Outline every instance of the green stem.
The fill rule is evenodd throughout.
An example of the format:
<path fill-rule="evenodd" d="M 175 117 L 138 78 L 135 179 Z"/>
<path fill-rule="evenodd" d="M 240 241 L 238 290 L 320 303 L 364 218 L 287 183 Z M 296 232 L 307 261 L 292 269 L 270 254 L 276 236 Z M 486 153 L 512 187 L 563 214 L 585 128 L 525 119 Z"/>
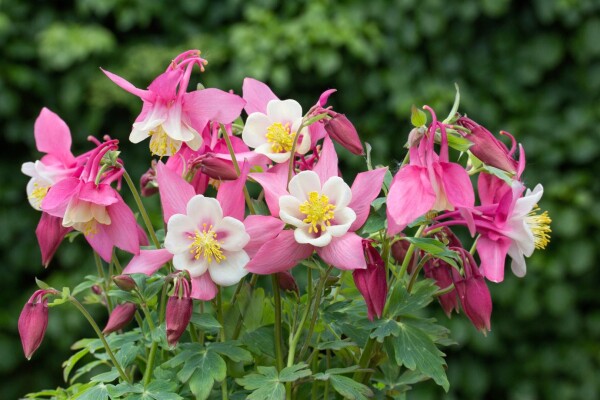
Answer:
<path fill-rule="evenodd" d="M 241 170 L 237 161 L 233 147 L 228 133 L 223 125 L 221 125 L 223 132 L 223 136 L 225 139 L 228 150 L 232 159 L 233 164 L 237 174 L 239 177 L 241 174 Z M 251 214 L 255 214 L 256 213 L 251 201 L 249 193 L 245 185 L 244 186 L 243 190 L 246 203 Z"/>
<path fill-rule="evenodd" d="M 276 362 L 278 371 L 282 371 L 283 367 L 282 342 L 281 336 L 282 330 L 282 313 L 280 292 L 276 273 L 271 275 L 272 280 L 272 284 L 274 297 L 275 309 L 275 319 L 274 332 L 275 340 Z"/>
<path fill-rule="evenodd" d="M 131 383 L 130 379 L 126 375 L 123 370 L 113 353 L 104 335 L 96 323 L 93 318 L 85 308 L 76 298 L 71 296 L 69 300 L 83 315 L 88 321 L 99 338 L 103 344 L 105 349 L 111 360 L 113 364 L 117 370 L 122 380 L 126 382 Z"/>
<path fill-rule="evenodd" d="M 454 290 L 455 288 L 454 283 L 453 283 L 448 286 L 448 287 L 441 289 L 433 294 L 433 297 L 438 297 L 448 293 Z"/>
<path fill-rule="evenodd" d="M 476 246 L 478 241 L 481 236 L 482 235 L 478 235 L 475 239 L 473 243 L 469 252 L 472 254 L 470 255 L 474 255 L 474 254 L 476 250 Z"/>
<path fill-rule="evenodd" d="M 134 183 L 128 173 L 122 165 L 121 167 L 123 170 L 123 176 L 133 196 L 141 215 L 147 230 L 156 249 L 160 249 L 160 244 L 157 237 L 146 210 L 143 204 L 140 196 Z"/>
<path fill-rule="evenodd" d="M 102 261 L 97 253 L 94 251 L 93 253 L 95 262 L 98 272 L 99 277 L 104 281 L 103 294 L 109 313 L 112 312 L 113 308 L 112 301 L 108 295 L 108 291 L 110 286 L 110 276 L 107 277 L 104 272 Z"/>
<path fill-rule="evenodd" d="M 245 316 L 250 305 L 250 301 L 248 301 L 244 308 L 243 312 L 240 312 L 240 317 L 237 322 L 232 337 L 233 340 L 236 340 L 239 336 L 244 320 L 244 314 Z M 258 279 L 258 275 L 253 274 L 251 279 L 249 283 L 251 291 L 254 287 Z M 237 296 L 234 294 L 231 305 L 232 307 L 237 300 L 239 296 L 239 292 L 236 288 Z M 240 286 L 237 287 L 240 288 Z"/>
<path fill-rule="evenodd" d="M 217 314 L 218 320 L 221 326 L 220 333 L 220 340 L 222 343 L 226 341 L 224 320 L 223 311 L 222 293 L 222 289 L 219 287 L 217 294 Z M 227 400 L 228 398 L 227 378 L 226 376 L 221 385 L 222 395 L 222 400 Z"/>
<path fill-rule="evenodd" d="M 371 358 L 371 354 L 373 350 L 373 346 L 375 345 L 376 339 L 370 337 L 367 341 L 359 359 L 359 365 L 361 370 L 367 368 L 369 364 Z M 364 372 L 358 371 L 354 373 L 353 379 L 359 382 L 362 381 L 363 375 L 364 377 Z"/>
<path fill-rule="evenodd" d="M 426 262 L 432 258 L 432 256 L 428 254 L 422 258 L 413 272 L 410 279 L 409 283 L 407 287 L 407 292 L 410 294 L 412 290 L 413 286 L 420 271 L 423 267 Z"/>
<path fill-rule="evenodd" d="M 307 120 L 306 117 L 310 114 L 313 109 L 311 108 L 307 113 L 304 118 L 302 122 L 294 136 L 292 147 L 290 151 L 290 157 L 287 184 L 291 179 L 293 175 L 296 150 L 297 144 L 301 131 L 306 127 L 328 116 L 327 114 L 321 114 L 311 118 Z"/>
<path fill-rule="evenodd" d="M 402 279 L 406 272 L 408 268 L 408 266 L 411 260 L 416 247 L 415 245 L 411 243 L 408 249 L 405 257 L 402 264 L 398 276 L 399 274 L 399 279 Z M 422 233 L 425 228 L 425 225 L 421 225 L 416 233 L 414 237 L 416 238 L 420 237 Z"/>

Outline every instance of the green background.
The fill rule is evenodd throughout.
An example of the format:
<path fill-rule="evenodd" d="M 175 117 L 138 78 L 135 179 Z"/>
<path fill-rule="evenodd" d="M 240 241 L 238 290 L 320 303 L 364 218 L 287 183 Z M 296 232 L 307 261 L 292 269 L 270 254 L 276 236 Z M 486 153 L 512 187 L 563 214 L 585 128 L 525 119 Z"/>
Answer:
<path fill-rule="evenodd" d="M 600 397 L 600 312 L 598 260 L 600 245 L 599 165 L 600 134 L 596 125 L 600 115 L 600 4 L 597 0 L 477 1 L 410 0 L 398 1 L 208 1 L 186 0 L 169 5 L 159 0 L 0 1 L 0 126 L 1 130 L 0 187 L 1 298 L 0 327 L 0 398 L 6 399 L 62 384 L 60 363 L 70 355 L 69 345 L 78 338 L 92 334 L 81 317 L 67 307 L 51 310 L 50 323 L 44 343 L 29 363 L 22 355 L 16 327 L 20 308 L 34 290 L 34 276 L 59 286 L 76 283 L 81 276 L 96 271 L 86 246 L 63 245 L 48 270 L 42 268 L 34 232 L 39 214 L 28 206 L 25 193 L 26 177 L 20 173 L 21 163 L 38 159 L 33 140 L 33 122 L 43 105 L 59 114 L 72 129 L 75 153 L 87 149 L 86 136 L 108 134 L 121 140 L 124 161 L 136 178 L 146 169 L 149 158 L 146 144 L 135 146 L 127 141 L 131 123 L 140 109 L 140 100 L 114 86 L 99 70 L 100 66 L 124 77 L 143 88 L 181 51 L 198 47 L 210 62 L 201 80 L 207 86 L 240 91 L 243 78 L 249 76 L 268 82 L 281 98 L 295 98 L 308 108 L 327 87 L 339 89 L 330 102 L 354 122 L 363 139 L 373 145 L 375 162 L 394 164 L 403 158 L 411 105 L 429 104 L 445 116 L 454 97 L 454 81 L 462 88 L 461 110 L 494 132 L 507 129 L 526 147 L 528 164 L 524 180 L 531 187 L 542 181 L 546 191 L 540 207 L 548 209 L 553 220 L 553 239 L 546 251 L 537 251 L 528 263 L 528 274 L 523 280 L 508 274 L 504 283 L 491 286 L 494 302 L 491 333 L 484 338 L 460 315 L 448 322 L 435 304 L 430 309 L 444 324 L 448 324 L 458 345 L 447 349 L 452 399 L 592 399 Z M 441 389 L 425 384 L 411 398 L 444 398 Z M 345 170 L 364 169 L 364 160 L 342 151 Z"/>

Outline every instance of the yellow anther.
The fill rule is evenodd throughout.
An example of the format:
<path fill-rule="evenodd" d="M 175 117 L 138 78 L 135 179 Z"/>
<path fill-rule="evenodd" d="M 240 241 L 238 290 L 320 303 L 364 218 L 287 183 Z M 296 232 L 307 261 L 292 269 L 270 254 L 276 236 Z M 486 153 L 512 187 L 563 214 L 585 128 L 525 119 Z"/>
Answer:
<path fill-rule="evenodd" d="M 152 154 L 160 156 L 170 156 L 176 153 L 180 149 L 181 142 L 177 141 L 168 136 L 162 125 L 161 125 L 154 130 L 149 132 L 149 136 L 151 137 L 150 144 L 150 150 Z"/>
<path fill-rule="evenodd" d="M 28 197 L 34 202 L 39 206 L 47 194 L 48 190 L 49 190 L 50 186 L 41 186 L 37 183 L 34 183 L 34 188 L 30 195 Z"/>
<path fill-rule="evenodd" d="M 549 216 L 547 210 L 541 213 L 539 208 L 536 204 L 534 207 L 525 218 L 525 221 L 530 228 L 534 237 L 535 249 L 545 249 L 550 241 L 550 235 L 551 229 L 550 224 L 552 221 Z"/>
<path fill-rule="evenodd" d="M 221 244 L 217 239 L 217 235 L 214 231 L 212 225 L 207 227 L 207 224 L 203 224 L 203 231 L 195 230 L 195 235 L 193 236 L 193 240 L 189 247 L 190 247 L 190 253 L 193 254 L 196 261 L 202 257 L 210 264 L 214 260 L 218 263 L 226 259 L 226 257 L 221 249 Z"/>
<path fill-rule="evenodd" d="M 284 124 L 277 122 L 270 125 L 267 129 L 266 138 L 269 143 L 271 143 L 271 148 L 274 153 L 287 152 L 291 151 L 294 137 L 295 133 L 291 132 L 290 125 L 289 123 Z"/>
<path fill-rule="evenodd" d="M 299 206 L 299 211 L 307 216 L 302 222 L 310 224 L 309 233 L 316 233 L 319 227 L 320 227 L 321 232 L 325 231 L 327 227 L 331 225 L 330 220 L 334 218 L 334 212 L 335 206 L 329 203 L 329 198 L 325 195 L 321 195 L 315 191 L 309 192 L 308 200 L 303 203 Z"/>

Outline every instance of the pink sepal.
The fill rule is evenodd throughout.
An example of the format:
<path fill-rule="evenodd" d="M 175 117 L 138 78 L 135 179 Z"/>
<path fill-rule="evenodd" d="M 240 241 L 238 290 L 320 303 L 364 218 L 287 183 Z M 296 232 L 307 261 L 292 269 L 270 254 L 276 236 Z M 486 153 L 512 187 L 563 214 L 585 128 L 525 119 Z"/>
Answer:
<path fill-rule="evenodd" d="M 66 228 L 62 226 L 62 218 L 56 217 L 44 212 L 43 212 L 35 232 L 39 245 L 41 251 L 42 263 L 47 268 L 49 264 L 59 246 L 66 234 L 73 230 L 70 228 Z"/>
<path fill-rule="evenodd" d="M 351 188 L 352 194 L 352 199 L 348 206 L 350 208 L 356 213 L 356 219 L 350 227 L 349 231 L 355 231 L 361 227 L 364 224 L 368 217 L 371 203 L 376 199 L 381 190 L 381 189 L 387 168 L 379 168 L 374 170 L 360 173 L 356 176 Z"/>
<path fill-rule="evenodd" d="M 277 237 L 265 243 L 258 251 L 250 262 L 246 265 L 246 269 L 251 272 L 264 275 L 288 270 L 298 264 L 298 262 L 309 257 L 313 251 L 313 246 L 305 244 L 301 244 L 297 243 L 294 237 L 294 231 L 290 230 L 283 230 Z"/>
<path fill-rule="evenodd" d="M 173 258 L 173 255 L 165 249 L 156 249 L 154 250 L 141 250 L 139 254 L 133 257 L 123 271 L 124 274 L 142 273 L 150 276 L 160 269 L 163 265 Z"/>
<path fill-rule="evenodd" d="M 244 163 L 241 168 L 241 174 L 237 179 L 230 181 L 222 181 L 219 187 L 216 198 L 220 202 L 224 216 L 230 216 L 239 220 L 244 220 L 245 206 L 244 189 L 249 170 L 249 164 L 245 162 Z"/>
<path fill-rule="evenodd" d="M 180 176 L 166 167 L 163 163 L 159 161 L 156 167 L 156 177 L 159 187 L 159 191 L 163 212 L 163 218 L 166 223 L 173 214 L 186 214 L 186 207 L 188 202 L 195 194 L 193 187 Z"/>
<path fill-rule="evenodd" d="M 201 276 L 192 278 L 191 281 L 192 286 L 191 291 L 190 297 L 200 300 L 207 301 L 211 300 L 216 297 L 218 290 L 217 286 L 212 280 L 208 271 Z"/>
<path fill-rule="evenodd" d="M 264 173 L 252 173 L 248 175 L 263 187 L 267 204 L 270 211 L 273 216 L 278 217 L 279 215 L 279 199 L 281 196 L 288 195 L 287 189 L 288 163 L 282 163 L 274 166 Z"/>
<path fill-rule="evenodd" d="M 283 229 L 285 225 L 284 222 L 277 218 L 271 216 L 255 215 L 249 215 L 244 221 L 245 228 L 250 237 L 250 240 L 244 249 L 250 258 L 253 258 L 260 248 L 267 242 L 275 238 Z"/>
<path fill-rule="evenodd" d="M 364 269 L 367 268 L 362 245 L 362 238 L 353 232 L 350 232 L 341 237 L 335 237 L 331 240 L 330 244 L 324 247 L 317 247 L 316 250 L 320 257 L 327 263 L 339 269 L 346 270 Z"/>
<path fill-rule="evenodd" d="M 338 158 L 333 143 L 329 137 L 325 137 L 323 142 L 323 146 L 319 160 L 316 165 L 313 169 L 319 176 L 321 183 L 324 184 L 329 178 L 334 176 L 338 176 Z"/>
<path fill-rule="evenodd" d="M 247 114 L 258 112 L 265 114 L 268 102 L 272 100 L 278 100 L 278 98 L 267 85 L 253 78 L 245 78 L 242 86 L 243 99 L 246 101 L 245 110 Z"/>

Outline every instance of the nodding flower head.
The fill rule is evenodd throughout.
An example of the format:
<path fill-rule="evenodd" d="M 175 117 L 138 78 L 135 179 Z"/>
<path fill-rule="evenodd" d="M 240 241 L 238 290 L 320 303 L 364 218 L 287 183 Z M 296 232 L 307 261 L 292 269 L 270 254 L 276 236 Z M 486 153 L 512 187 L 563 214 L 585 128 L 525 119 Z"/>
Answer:
<path fill-rule="evenodd" d="M 39 347 L 44 337 L 48 322 L 48 304 L 47 295 L 59 293 L 53 289 L 47 289 L 45 290 L 38 290 L 33 294 L 25 305 L 20 315 L 18 323 L 18 328 L 24 353 L 27 359 L 30 359 L 33 354 Z"/>

